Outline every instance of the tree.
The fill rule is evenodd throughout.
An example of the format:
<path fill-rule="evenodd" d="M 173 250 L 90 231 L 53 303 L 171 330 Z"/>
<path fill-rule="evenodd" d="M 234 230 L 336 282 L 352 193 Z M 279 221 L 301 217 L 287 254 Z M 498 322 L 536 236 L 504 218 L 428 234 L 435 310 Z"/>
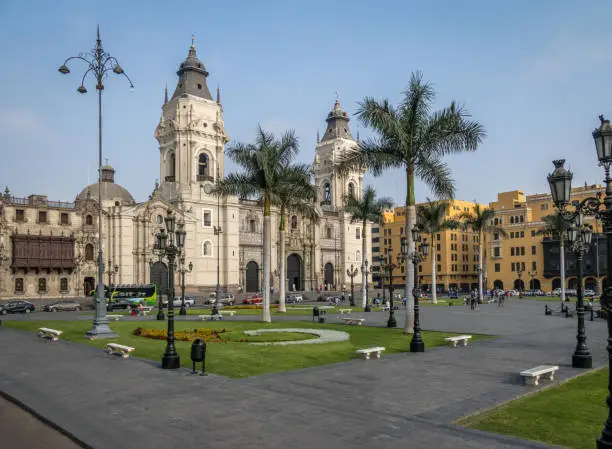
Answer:
<path fill-rule="evenodd" d="M 362 123 L 376 132 L 376 137 L 362 140 L 359 145 L 359 151 L 351 152 L 339 164 L 345 167 L 362 167 L 368 169 L 377 177 L 390 168 L 402 168 L 406 174 L 406 218 L 405 225 L 408 251 L 414 251 L 415 246 L 410 231 L 416 222 L 414 177 L 422 180 L 432 191 L 438 199 L 452 198 L 455 191 L 450 169 L 442 159 L 447 155 L 476 149 L 485 136 L 484 128 L 478 122 L 470 120 L 467 110 L 454 102 L 437 112 L 431 112 L 435 94 L 432 84 L 424 81 L 420 72 L 412 73 L 408 87 L 400 104 L 394 108 L 386 98 L 379 102 L 367 96 L 360 104 L 357 114 Z M 412 333 L 414 322 L 414 300 L 412 294 L 414 279 L 412 261 L 408 259 L 405 292 L 407 300 L 405 332 Z"/>
<path fill-rule="evenodd" d="M 280 204 L 279 193 L 284 187 L 287 171 L 295 167 L 291 165 L 299 149 L 298 141 L 293 131 L 287 131 L 279 140 L 272 134 L 259 127 L 254 144 L 235 143 L 227 149 L 226 153 L 236 164 L 242 168 L 242 173 L 232 173 L 217 183 L 214 192 L 220 195 L 237 195 L 241 198 L 256 198 L 263 207 L 263 302 L 262 321 L 271 322 L 270 307 L 270 284 L 271 272 L 270 268 L 271 240 L 271 206 Z"/>
<path fill-rule="evenodd" d="M 559 238 L 560 256 L 560 267 L 561 289 L 560 297 L 561 301 L 565 301 L 565 288 L 566 284 L 565 277 L 565 247 L 564 242 L 571 224 L 564 220 L 562 216 L 558 213 L 554 213 L 543 217 L 544 227 L 536 232 L 539 235 L 544 235 Z"/>
<path fill-rule="evenodd" d="M 378 221 L 384 210 L 392 207 L 392 200 L 388 198 L 382 198 L 376 199 L 376 192 L 373 187 L 369 186 L 364 190 L 361 200 L 357 197 L 350 195 L 345 196 L 345 212 L 351 215 L 351 223 L 358 222 L 362 223 L 362 232 L 361 236 L 362 242 L 362 307 L 365 307 L 367 303 L 367 274 L 365 264 L 367 257 L 367 240 L 366 226 L 368 221 L 373 222 Z"/>
<path fill-rule="evenodd" d="M 417 209 L 417 222 L 421 230 L 430 236 L 431 249 L 432 281 L 432 302 L 437 303 L 436 261 L 435 242 L 435 234 L 448 229 L 454 229 L 460 226 L 458 220 L 446 218 L 448 210 L 450 206 L 450 202 L 446 201 L 432 201 L 427 197 L 427 203 L 419 205 Z"/>
<path fill-rule="evenodd" d="M 483 255 L 485 235 L 492 233 L 496 233 L 504 237 L 507 235 L 505 230 L 494 223 L 493 219 L 495 215 L 495 210 L 488 208 L 482 208 L 477 203 L 474 208 L 473 212 L 464 212 L 460 214 L 460 218 L 463 222 L 464 228 L 472 229 L 473 233 L 478 234 L 478 250 L 479 248 L 478 261 L 479 265 L 478 272 L 479 294 L 479 300 L 483 300 Z"/>
<path fill-rule="evenodd" d="M 286 216 L 288 212 L 293 212 L 309 219 L 311 223 L 318 221 L 319 217 L 314 205 L 317 195 L 317 190 L 315 186 L 310 183 L 310 166 L 303 164 L 297 164 L 281 168 L 279 177 L 283 180 L 278 190 L 278 206 L 280 210 L 279 237 L 279 284 L 279 312 L 286 312 L 285 295 L 286 264 L 285 249 Z"/>

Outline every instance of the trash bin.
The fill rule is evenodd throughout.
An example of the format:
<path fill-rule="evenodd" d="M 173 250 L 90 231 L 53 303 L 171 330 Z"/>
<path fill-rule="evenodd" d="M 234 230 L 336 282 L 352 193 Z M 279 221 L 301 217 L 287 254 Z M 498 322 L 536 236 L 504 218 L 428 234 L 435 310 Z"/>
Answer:
<path fill-rule="evenodd" d="M 202 362 L 202 373 L 205 374 L 205 364 L 206 348 L 206 344 L 203 340 L 198 338 L 192 342 L 191 351 L 191 359 L 193 363 L 193 373 L 197 372 L 195 367 L 197 362 Z"/>
<path fill-rule="evenodd" d="M 318 307 L 313 307 L 313 317 L 312 319 L 314 323 L 316 319 L 317 320 L 318 320 L 320 315 L 320 311 Z"/>

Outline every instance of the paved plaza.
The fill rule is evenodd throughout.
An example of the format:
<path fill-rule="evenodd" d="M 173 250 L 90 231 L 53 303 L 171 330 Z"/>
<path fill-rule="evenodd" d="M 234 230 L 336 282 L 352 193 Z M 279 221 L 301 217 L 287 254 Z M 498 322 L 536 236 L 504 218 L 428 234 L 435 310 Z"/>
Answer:
<path fill-rule="evenodd" d="M 462 307 L 423 307 L 423 328 L 430 330 L 493 334 L 500 338 L 477 342 L 465 348 L 428 348 L 425 354 L 393 354 L 369 361 L 357 359 L 350 362 L 243 379 L 230 379 L 218 376 L 191 376 L 188 370 L 162 371 L 158 363 L 136 358 L 125 360 L 107 355 L 101 350 L 90 346 L 62 341 L 58 344 L 48 344 L 31 334 L 0 327 L 0 390 L 26 405 L 86 445 L 97 449 L 194 447 L 236 448 L 251 447 L 274 448 L 454 448 L 542 448 L 550 446 L 460 427 L 453 424 L 454 420 L 535 390 L 522 384 L 517 372 L 543 363 L 559 365 L 558 381 L 585 372 L 571 368 L 571 355 L 575 345 L 576 319 L 544 315 L 544 302 L 509 300 L 504 308 L 486 304 L 474 313 Z M 605 350 L 606 324 L 602 319 L 587 323 L 588 344 L 597 368 L 607 362 Z M 369 325 L 383 325 L 388 314 L 377 312 L 366 315 Z M 37 319 L 66 315 L 60 313 L 24 318 Z M 286 321 L 311 320 L 307 317 L 282 317 Z M 403 310 L 397 316 L 399 325 L 403 325 Z"/>

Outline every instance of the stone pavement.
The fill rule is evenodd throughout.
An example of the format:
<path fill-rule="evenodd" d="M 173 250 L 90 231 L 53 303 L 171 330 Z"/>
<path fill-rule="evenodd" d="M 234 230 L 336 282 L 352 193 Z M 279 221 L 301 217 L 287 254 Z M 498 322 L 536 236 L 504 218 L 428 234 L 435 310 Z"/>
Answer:
<path fill-rule="evenodd" d="M 518 371 L 543 363 L 560 364 L 559 379 L 565 379 L 583 371 L 570 368 L 571 354 L 575 345 L 576 320 L 543 315 L 544 303 L 532 301 L 509 301 L 504 309 L 486 305 L 476 312 L 467 311 L 461 307 L 423 307 L 423 322 L 426 329 L 489 333 L 503 336 L 462 348 L 433 348 L 422 354 L 395 354 L 371 361 L 355 360 L 345 363 L 244 379 L 229 379 L 217 376 L 191 376 L 187 370 L 162 371 L 156 363 L 135 358 L 127 360 L 108 356 L 99 349 L 73 343 L 48 344 L 32 335 L 0 327 L 0 390 L 24 403 L 80 440 L 97 449 L 191 447 L 242 448 L 248 446 L 267 448 L 407 448 L 542 448 L 550 446 L 462 428 L 452 424 L 453 420 L 534 390 L 521 384 Z M 596 367 L 605 364 L 605 321 L 587 322 L 587 334 Z M 384 322 L 388 314 L 372 313 L 367 316 L 369 325 Z"/>

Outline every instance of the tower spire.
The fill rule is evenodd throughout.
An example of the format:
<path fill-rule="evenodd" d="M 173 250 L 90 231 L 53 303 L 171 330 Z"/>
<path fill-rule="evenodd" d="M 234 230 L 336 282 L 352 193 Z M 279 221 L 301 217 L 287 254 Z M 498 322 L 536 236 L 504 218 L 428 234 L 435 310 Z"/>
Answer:
<path fill-rule="evenodd" d="M 164 105 L 168 103 L 168 96 L 167 83 L 165 86 L 164 101 Z"/>
<path fill-rule="evenodd" d="M 319 130 L 317 130 L 317 134 L 316 143 L 319 144 L 320 142 L 320 137 Z"/>
<path fill-rule="evenodd" d="M 220 104 L 221 103 L 220 96 L 220 88 L 218 83 L 217 85 L 217 89 L 216 100 L 217 104 Z"/>

